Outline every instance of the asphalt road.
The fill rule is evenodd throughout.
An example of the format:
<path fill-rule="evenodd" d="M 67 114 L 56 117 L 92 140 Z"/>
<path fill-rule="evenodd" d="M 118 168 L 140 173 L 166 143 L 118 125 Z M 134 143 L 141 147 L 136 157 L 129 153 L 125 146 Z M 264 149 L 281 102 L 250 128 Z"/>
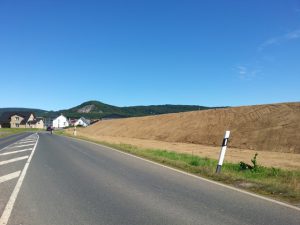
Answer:
<path fill-rule="evenodd" d="M 2 138 L 0 138 L 0 149 L 4 148 L 6 146 L 11 144 L 15 142 L 32 134 L 31 132 L 23 132 L 25 133 L 20 133 L 12 135 Z"/>
<path fill-rule="evenodd" d="M 266 224 L 267 225 L 300 224 L 300 211 L 229 189 L 206 181 L 182 174 L 164 167 L 97 145 L 72 139 L 44 133 L 39 135 L 39 140 L 25 178 L 12 210 L 8 224 L 13 225 L 101 225 L 140 225 L 144 224 L 175 225 L 209 224 L 232 225 Z M 2 197 L 4 193 L 9 197 L 17 179 L 0 184 L 0 193 Z M 0 203 L 7 200 L 0 196 Z M 0 165 L 0 171 L 4 167 Z"/>

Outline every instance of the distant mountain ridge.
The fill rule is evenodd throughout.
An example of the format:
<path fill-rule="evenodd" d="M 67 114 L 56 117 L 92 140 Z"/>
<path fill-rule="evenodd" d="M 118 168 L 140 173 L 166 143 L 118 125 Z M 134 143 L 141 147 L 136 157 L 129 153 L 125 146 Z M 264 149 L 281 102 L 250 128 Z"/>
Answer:
<path fill-rule="evenodd" d="M 33 108 L 29 108 L 13 107 L 8 107 L 6 108 L 0 108 L 0 115 L 4 112 L 21 112 L 28 111 L 33 112 L 38 115 L 40 115 L 48 112 L 45 110 L 37 109 Z"/>
<path fill-rule="evenodd" d="M 132 117 L 139 116 L 156 115 L 170 113 L 193 111 L 199 110 L 210 109 L 211 107 L 200 106 L 194 105 L 159 105 L 139 106 L 119 107 L 107 104 L 97 101 L 87 101 L 75 107 L 71 108 L 67 110 L 63 110 L 60 112 L 67 116 L 72 117 L 77 117 L 84 116 L 90 118 L 103 118 L 112 116 L 115 117 L 119 116 L 120 117 Z"/>
<path fill-rule="evenodd" d="M 37 116 L 48 117 L 54 117 L 58 115 L 62 114 L 68 117 L 77 118 L 83 116 L 87 118 L 94 119 L 99 118 L 118 118 L 131 117 L 153 115 L 157 115 L 169 113 L 174 113 L 192 111 L 202 110 L 209 109 L 217 107 L 210 107 L 194 105 L 168 105 L 170 104 L 162 105 L 136 106 L 120 107 L 111 105 L 98 101 L 88 101 L 69 109 L 56 111 L 50 111 L 38 109 L 26 108 L 0 108 L 0 113 L 7 111 L 30 111 L 34 112 Z"/>

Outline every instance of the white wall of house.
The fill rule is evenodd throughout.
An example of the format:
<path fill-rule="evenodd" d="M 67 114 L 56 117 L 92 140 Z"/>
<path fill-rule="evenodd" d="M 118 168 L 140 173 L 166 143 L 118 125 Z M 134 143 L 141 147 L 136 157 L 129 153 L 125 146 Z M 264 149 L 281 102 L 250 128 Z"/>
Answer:
<path fill-rule="evenodd" d="M 60 115 L 60 116 L 53 120 L 52 125 L 54 128 L 63 128 L 69 126 L 69 123 L 66 117 L 62 115 Z"/>

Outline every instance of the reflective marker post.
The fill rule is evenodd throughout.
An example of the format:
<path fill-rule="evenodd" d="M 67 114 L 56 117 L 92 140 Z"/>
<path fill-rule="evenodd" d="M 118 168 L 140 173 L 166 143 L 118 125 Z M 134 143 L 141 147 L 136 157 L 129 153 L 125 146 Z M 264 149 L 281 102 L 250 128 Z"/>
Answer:
<path fill-rule="evenodd" d="M 74 126 L 73 135 L 76 136 L 77 135 L 76 126 Z"/>
<path fill-rule="evenodd" d="M 216 173 L 220 173 L 221 172 L 221 168 L 223 163 L 226 151 L 228 140 L 230 135 L 230 131 L 226 131 L 224 137 L 221 149 L 219 160 L 216 170 Z"/>

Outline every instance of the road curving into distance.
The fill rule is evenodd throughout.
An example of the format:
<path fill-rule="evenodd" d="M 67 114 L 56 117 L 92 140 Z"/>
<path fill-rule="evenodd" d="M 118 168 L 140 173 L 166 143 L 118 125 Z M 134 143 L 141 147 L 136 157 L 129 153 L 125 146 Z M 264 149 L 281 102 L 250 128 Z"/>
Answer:
<path fill-rule="evenodd" d="M 156 224 L 163 225 L 186 225 L 200 224 L 207 225 L 211 224 L 234 225 L 264 224 L 283 225 L 281 224 L 299 225 L 300 217 L 300 211 L 295 209 L 239 192 L 207 181 L 183 174 L 159 165 L 91 143 L 45 133 L 40 133 L 34 156 L 31 161 L 25 178 L 12 210 L 8 223 L 10 225 L 20 224 L 25 225 L 60 225 L 64 224 L 93 225 L 115 225 L 119 224 L 126 225 Z M 14 187 L 14 183 L 9 180 L 5 189 L 9 196 Z M 4 190 L 0 183 L 0 194 L 4 194 Z M 1 205 L 5 199 L 0 198 L 0 210 L 2 210 Z"/>

